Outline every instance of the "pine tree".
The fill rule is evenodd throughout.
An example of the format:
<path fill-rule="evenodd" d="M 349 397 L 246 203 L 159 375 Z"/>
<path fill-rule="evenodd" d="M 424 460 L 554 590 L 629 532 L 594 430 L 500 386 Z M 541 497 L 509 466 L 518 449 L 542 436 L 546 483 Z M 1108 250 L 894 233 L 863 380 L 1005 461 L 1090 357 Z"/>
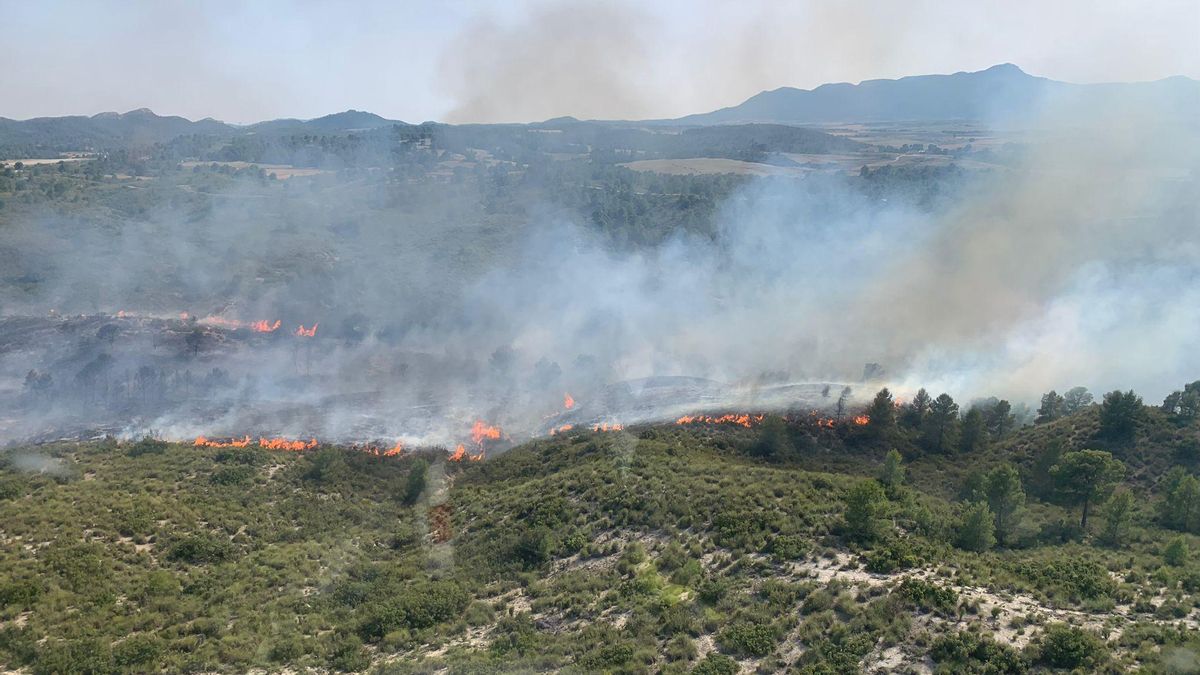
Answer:
<path fill-rule="evenodd" d="M 987 475 L 985 489 L 988 505 L 995 517 L 995 532 L 997 540 L 1002 543 L 1006 543 L 1019 522 L 1020 512 L 1024 505 L 1026 497 L 1018 471 L 1013 465 L 1005 463 L 995 468 Z"/>
<path fill-rule="evenodd" d="M 963 549 L 978 552 L 984 552 L 988 550 L 995 544 L 993 516 L 985 502 L 976 502 L 969 505 L 964 512 L 956 544 Z"/>

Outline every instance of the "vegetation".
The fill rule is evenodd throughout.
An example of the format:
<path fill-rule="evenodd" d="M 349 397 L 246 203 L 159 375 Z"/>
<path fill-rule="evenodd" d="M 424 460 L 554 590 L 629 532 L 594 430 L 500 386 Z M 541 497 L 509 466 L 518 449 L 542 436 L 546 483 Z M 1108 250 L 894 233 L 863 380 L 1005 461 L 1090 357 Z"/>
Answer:
<path fill-rule="evenodd" d="M 616 433 L 571 432 L 527 444 L 484 463 L 450 464 L 441 451 L 383 458 L 329 447 L 305 453 L 198 448 L 145 440 L 44 446 L 22 450 L 56 459 L 62 471 L 29 474 L 13 462 L 0 473 L 0 516 L 6 524 L 0 603 L 0 657 L 8 667 L 40 672 L 244 671 L 255 668 L 396 672 L 447 667 L 452 671 L 533 670 L 726 673 L 743 668 L 840 673 L 929 658 L 940 672 L 1119 671 L 1137 666 L 1164 670 L 1177 651 L 1200 645 L 1191 593 L 1200 588 L 1200 562 L 1191 554 L 1195 509 L 1193 468 L 1177 463 L 1176 420 L 1158 408 L 1141 410 L 1123 460 L 1087 445 L 1105 442 L 1101 406 L 1087 405 L 1051 421 L 1008 431 L 966 456 L 926 445 L 935 403 L 943 412 L 945 430 L 960 422 L 941 396 L 903 404 L 881 425 L 813 427 L 782 416 L 753 429 L 729 425 L 649 426 Z M 1029 489 L 1051 450 L 1054 486 L 1046 493 Z M 438 513 L 450 518 L 447 532 L 431 528 Z M 1091 528 L 1081 514 L 1091 508 L 1103 523 Z M 973 405 L 988 420 L 997 403 Z M 426 494 L 447 481 L 448 494 Z"/>

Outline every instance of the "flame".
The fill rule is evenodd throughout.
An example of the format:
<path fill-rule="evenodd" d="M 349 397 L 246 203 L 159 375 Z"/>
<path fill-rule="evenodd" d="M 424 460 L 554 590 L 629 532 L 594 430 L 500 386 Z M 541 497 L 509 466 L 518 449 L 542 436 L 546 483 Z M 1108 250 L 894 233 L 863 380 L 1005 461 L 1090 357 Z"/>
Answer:
<path fill-rule="evenodd" d="M 308 441 L 296 440 L 292 440 L 284 438 L 266 438 L 260 437 L 258 443 L 260 447 L 270 450 L 299 451 L 315 448 L 318 444 L 315 438 Z"/>
<path fill-rule="evenodd" d="M 623 423 L 608 423 L 606 422 L 593 425 L 591 430 L 595 432 L 620 431 L 624 429 Z"/>
<path fill-rule="evenodd" d="M 247 447 L 251 442 L 250 436 L 246 436 L 241 439 L 232 439 L 228 441 L 222 441 L 210 440 L 203 436 L 198 436 L 192 444 L 196 447 L 224 448 L 227 447 Z"/>
<path fill-rule="evenodd" d="M 869 423 L 869 417 L 865 415 L 858 415 L 851 419 L 853 424 L 860 426 L 865 425 Z"/>
<path fill-rule="evenodd" d="M 556 435 L 560 433 L 564 433 L 573 429 L 575 425 L 571 424 L 564 424 L 564 425 L 551 429 L 550 435 Z"/>
<path fill-rule="evenodd" d="M 383 456 L 387 457 L 400 456 L 403 452 L 403 444 L 401 440 L 397 440 L 394 446 L 388 449 L 383 452 Z"/>
<path fill-rule="evenodd" d="M 281 321 L 277 320 L 272 324 L 265 320 L 260 320 L 252 323 L 251 327 L 255 332 L 264 333 L 268 333 L 273 332 L 281 326 Z M 314 327 L 314 333 L 315 331 L 315 325 Z"/>
<path fill-rule="evenodd" d="M 501 432 L 500 427 L 490 426 L 478 419 L 472 427 L 471 436 L 474 443 L 481 445 L 484 440 L 497 440 L 501 438 Z"/>
<path fill-rule="evenodd" d="M 575 405 L 575 401 L 573 397 L 568 393 L 564 393 L 564 408 L 568 410 L 572 409 Z"/>
<path fill-rule="evenodd" d="M 464 445 L 460 443 L 457 446 L 455 451 L 449 456 L 448 460 L 454 462 L 461 462 L 466 455 L 466 453 Z"/>
<path fill-rule="evenodd" d="M 686 415 L 681 417 L 676 420 L 676 424 L 680 425 L 696 423 L 713 424 L 734 424 L 748 428 L 762 421 L 766 415 L 754 415 L 742 413 L 743 414 L 727 414 L 719 416 L 696 415 L 690 416 Z"/>
<path fill-rule="evenodd" d="M 296 336 L 305 337 L 314 337 L 316 333 L 319 323 L 314 323 L 311 329 L 306 329 L 303 325 L 299 325 L 295 333 Z"/>
<path fill-rule="evenodd" d="M 125 318 L 126 314 L 125 310 L 119 310 L 117 313 L 117 317 L 120 318 Z"/>

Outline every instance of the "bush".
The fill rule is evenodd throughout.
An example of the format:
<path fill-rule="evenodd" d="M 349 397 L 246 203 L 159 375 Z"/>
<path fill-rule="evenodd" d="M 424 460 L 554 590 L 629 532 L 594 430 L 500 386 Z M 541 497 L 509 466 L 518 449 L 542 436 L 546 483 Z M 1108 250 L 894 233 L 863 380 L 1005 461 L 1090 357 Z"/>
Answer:
<path fill-rule="evenodd" d="M 911 578 L 905 580 L 897 590 L 900 595 L 917 607 L 924 610 L 948 614 L 954 611 L 958 601 L 958 593 L 950 588 L 946 588 L 922 579 Z"/>
<path fill-rule="evenodd" d="M 1037 662 L 1055 668 L 1069 668 L 1096 667 L 1107 658 L 1107 647 L 1095 634 L 1061 623 L 1047 626 L 1037 644 Z"/>
<path fill-rule="evenodd" d="M 738 663 L 728 656 L 717 653 L 709 653 L 696 667 L 692 669 L 692 675 L 736 675 L 740 670 Z"/>
<path fill-rule="evenodd" d="M 1016 675 L 1028 671 L 1028 665 L 1025 660 L 1017 651 L 1006 645 L 999 644 L 987 637 L 971 632 L 956 632 L 938 637 L 931 647 L 929 654 L 932 660 L 948 672 L 966 672 L 989 673 L 997 675 Z"/>
<path fill-rule="evenodd" d="M 420 630 L 454 619 L 463 613 L 470 600 L 470 596 L 462 586 L 452 581 L 431 581 L 413 584 L 397 595 L 376 601 L 366 612 L 368 618 L 362 624 L 359 631 L 364 639 L 377 640 L 396 629 Z"/>
<path fill-rule="evenodd" d="M 774 648 L 776 640 L 775 633 L 771 626 L 767 624 L 739 621 L 727 626 L 718 636 L 718 641 L 723 650 L 751 656 L 761 657 L 770 654 Z"/>
<path fill-rule="evenodd" d="M 144 666 L 158 660 L 162 653 L 164 648 L 162 640 L 154 635 L 139 634 L 130 636 L 116 645 L 113 649 L 113 658 L 116 665 L 120 667 L 132 670 L 143 670 L 138 666 Z"/>
<path fill-rule="evenodd" d="M 808 548 L 807 541 L 802 537 L 795 535 L 783 535 L 772 538 L 770 546 L 770 551 L 779 561 L 787 561 L 799 559 L 807 552 Z"/>
<path fill-rule="evenodd" d="M 221 537 L 208 534 L 198 534 L 185 537 L 177 541 L 169 548 L 166 556 L 168 560 L 195 564 L 214 563 L 223 561 L 233 557 L 234 549 L 229 541 Z"/>
<path fill-rule="evenodd" d="M 889 541 L 885 544 L 868 552 L 864 555 L 867 571 L 879 574 L 887 574 L 898 570 L 912 568 L 920 563 L 920 559 L 907 539 L 896 538 Z"/>
<path fill-rule="evenodd" d="M 158 455 L 166 452 L 168 444 L 164 441 L 149 437 L 144 437 L 129 447 L 126 454 L 131 457 L 138 457 L 146 455 Z"/>
<path fill-rule="evenodd" d="M 215 471 L 210 478 L 210 482 L 216 485 L 230 486 L 235 485 L 242 485 L 250 482 L 253 478 L 255 474 L 255 469 L 249 466 L 241 465 L 234 466 L 222 467 Z"/>

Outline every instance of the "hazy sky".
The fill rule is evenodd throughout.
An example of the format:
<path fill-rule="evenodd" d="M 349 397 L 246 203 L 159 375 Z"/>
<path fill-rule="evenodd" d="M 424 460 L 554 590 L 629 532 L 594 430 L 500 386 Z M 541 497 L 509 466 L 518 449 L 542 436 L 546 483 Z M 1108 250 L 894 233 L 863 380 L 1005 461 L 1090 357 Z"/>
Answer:
<path fill-rule="evenodd" d="M 407 2 L 321 2 L 314 0 L 200 1 L 0 0 L 0 116 L 16 118 L 150 108 L 159 113 L 247 122 L 280 117 L 308 118 L 355 107 L 404 121 L 530 121 L 568 114 L 583 118 L 639 118 L 676 116 L 735 104 L 763 89 L 985 68 L 1000 62 L 1014 62 L 1029 73 L 1074 82 L 1148 80 L 1179 74 L 1200 79 L 1200 0 L 885 0 L 580 2 L 542 0 Z"/>

